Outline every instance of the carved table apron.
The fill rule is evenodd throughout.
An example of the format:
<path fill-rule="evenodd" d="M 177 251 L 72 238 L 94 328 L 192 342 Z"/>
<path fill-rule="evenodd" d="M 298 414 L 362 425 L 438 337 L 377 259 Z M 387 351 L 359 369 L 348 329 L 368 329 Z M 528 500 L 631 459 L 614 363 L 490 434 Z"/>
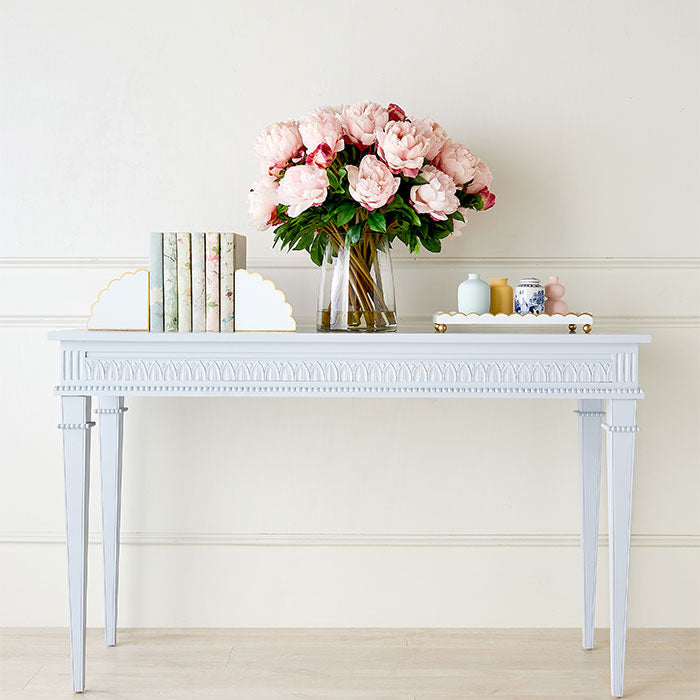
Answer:
<path fill-rule="evenodd" d="M 406 333 L 366 335 L 301 333 L 161 334 L 142 332 L 50 332 L 50 339 L 60 341 L 61 379 L 55 393 L 61 397 L 65 482 L 72 674 L 73 690 L 79 692 L 85 689 L 85 639 L 90 429 L 93 425 L 90 397 L 97 396 L 96 421 L 99 425 L 102 487 L 103 546 L 105 577 L 106 643 L 116 644 L 120 501 L 124 396 L 290 396 L 568 398 L 576 399 L 580 441 L 583 577 L 583 648 L 593 648 L 595 586 L 602 430 L 607 434 L 610 609 L 611 692 L 622 697 L 625 655 L 634 442 L 636 433 L 636 400 L 644 396 L 638 385 L 638 345 L 652 340 L 648 335 L 467 334 Z"/>

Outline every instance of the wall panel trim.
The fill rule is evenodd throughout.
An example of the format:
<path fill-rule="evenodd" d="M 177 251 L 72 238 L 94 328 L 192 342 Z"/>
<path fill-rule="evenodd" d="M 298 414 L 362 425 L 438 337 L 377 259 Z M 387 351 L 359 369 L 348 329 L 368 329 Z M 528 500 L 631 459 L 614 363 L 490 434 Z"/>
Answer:
<path fill-rule="evenodd" d="M 580 547 L 579 535 L 569 533 L 523 534 L 434 534 L 302 533 L 122 533 L 121 542 L 126 545 L 228 546 L 233 547 L 465 547 Z M 684 534 L 632 534 L 632 547 L 700 548 L 700 535 Z M 65 544 L 65 534 L 58 532 L 8 532 L 0 532 L 0 544 Z M 89 544 L 101 544 L 100 532 L 90 533 Z M 601 534 L 599 540 L 600 546 L 607 546 L 607 535 Z"/>
<path fill-rule="evenodd" d="M 700 257 L 666 257 L 662 256 L 632 257 L 500 257 L 449 256 L 424 254 L 418 258 L 398 256 L 393 257 L 394 266 L 400 268 L 418 266 L 462 266 L 468 263 L 472 267 L 510 268 L 585 269 L 639 269 L 700 270 Z M 0 257 L 0 269 L 76 269 L 124 268 L 131 269 L 149 266 L 148 257 Z M 247 264 L 251 269 L 264 268 L 287 269 L 316 269 L 305 255 L 280 254 L 275 256 L 250 257 Z"/>
<path fill-rule="evenodd" d="M 655 329 L 676 328 L 700 328 L 700 315 L 674 316 L 614 316 L 594 315 L 594 330 L 630 330 L 647 331 Z M 0 316 L 0 328 L 49 328 L 58 329 L 85 328 L 88 315 L 54 315 L 50 314 L 34 315 L 8 314 Z M 402 331 L 432 331 L 432 318 L 430 314 L 423 315 L 399 315 L 399 326 Z M 309 331 L 315 328 L 314 319 L 307 317 L 297 317 L 298 330 Z"/>

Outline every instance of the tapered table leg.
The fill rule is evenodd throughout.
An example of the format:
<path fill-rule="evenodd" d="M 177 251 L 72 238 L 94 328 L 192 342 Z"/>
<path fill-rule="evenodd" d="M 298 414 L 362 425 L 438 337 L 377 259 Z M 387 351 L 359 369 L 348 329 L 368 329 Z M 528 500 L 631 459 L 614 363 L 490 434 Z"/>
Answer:
<path fill-rule="evenodd" d="M 609 537 L 610 603 L 611 692 L 614 697 L 621 697 L 623 693 L 626 640 L 626 626 L 629 574 L 634 446 L 637 429 L 636 420 L 636 400 L 614 399 L 607 402 L 606 421 L 603 425 L 607 432 L 608 526 Z"/>
<path fill-rule="evenodd" d="M 119 567 L 120 533 L 121 488 L 123 431 L 123 414 L 126 410 L 123 397 L 109 396 L 100 396 L 99 407 L 94 411 L 98 415 L 100 444 L 102 515 L 105 609 L 105 640 L 107 645 L 112 646 L 116 644 Z"/>
<path fill-rule="evenodd" d="M 580 460 L 581 494 L 581 524 L 582 576 L 583 610 L 582 641 L 584 649 L 592 649 L 594 644 L 594 631 L 599 508 L 601 473 L 602 433 L 601 426 L 604 413 L 603 400 L 587 399 L 578 402 Z"/>
<path fill-rule="evenodd" d="M 85 688 L 85 654 L 88 526 L 89 488 L 90 428 L 94 423 L 90 421 L 91 398 L 86 396 L 63 396 L 62 401 L 62 422 L 59 426 L 63 432 L 63 440 L 68 568 L 72 686 L 74 692 L 82 692 Z"/>

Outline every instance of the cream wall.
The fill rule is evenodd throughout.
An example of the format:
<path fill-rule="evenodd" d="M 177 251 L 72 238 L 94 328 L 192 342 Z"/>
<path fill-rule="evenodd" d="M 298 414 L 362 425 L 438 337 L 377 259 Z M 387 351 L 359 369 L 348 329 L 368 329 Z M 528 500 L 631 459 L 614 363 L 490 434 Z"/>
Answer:
<path fill-rule="evenodd" d="M 572 307 L 599 315 L 598 330 L 650 331 L 655 341 L 643 349 L 639 366 L 647 397 L 641 404 L 634 505 L 630 623 L 634 626 L 700 626 L 700 550 L 698 436 L 700 238 L 698 228 L 698 8 L 695 2 L 612 1 L 386 2 L 38 2 L 4 1 L 0 12 L 0 379 L 4 401 L 0 405 L 0 625 L 67 625 L 62 480 L 56 401 L 51 395 L 58 357 L 45 332 L 82 325 L 94 293 L 112 276 L 143 264 L 150 230 L 234 230 L 249 234 L 249 266 L 278 281 L 303 321 L 313 314 L 318 273 L 304 257 L 270 250 L 271 235 L 247 228 L 244 198 L 257 169 L 252 144 L 259 128 L 323 104 L 371 99 L 402 104 L 410 114 L 433 116 L 492 165 L 498 206 L 488 214 L 472 216 L 467 235 L 447 245 L 443 256 L 422 255 L 415 261 L 397 249 L 397 292 L 405 328 L 430 328 L 429 313 L 452 303 L 456 284 L 471 270 L 487 275 L 561 274 Z M 132 400 L 126 419 L 120 624 L 127 626 L 415 626 L 576 626 L 580 616 L 576 426 L 571 402 L 281 400 Z M 102 603 L 98 471 L 94 468 L 88 624 L 101 625 Z M 607 548 L 601 548 L 597 623 L 607 625 Z"/>

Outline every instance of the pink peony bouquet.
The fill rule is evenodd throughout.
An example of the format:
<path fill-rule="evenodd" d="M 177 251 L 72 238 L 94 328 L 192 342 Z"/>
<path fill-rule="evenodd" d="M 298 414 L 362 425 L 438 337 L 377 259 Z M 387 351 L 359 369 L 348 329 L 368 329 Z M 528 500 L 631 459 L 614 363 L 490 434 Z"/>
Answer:
<path fill-rule="evenodd" d="M 328 236 L 343 234 L 346 245 L 355 246 L 369 233 L 386 234 L 390 242 L 397 238 L 415 253 L 422 246 L 432 252 L 440 252 L 443 238 L 462 235 L 468 209 L 485 210 L 494 206 L 495 195 L 490 192 L 491 173 L 488 167 L 463 144 L 452 141 L 442 127 L 431 119 L 409 120 L 401 107 L 391 104 L 387 107 L 368 101 L 339 108 L 324 107 L 311 112 L 300 121 L 279 122 L 264 129 L 257 137 L 255 149 L 261 161 L 262 177 L 251 187 L 248 204 L 250 224 L 261 230 L 275 228 L 275 243 L 290 249 L 308 251 L 314 263 L 321 264 Z"/>

